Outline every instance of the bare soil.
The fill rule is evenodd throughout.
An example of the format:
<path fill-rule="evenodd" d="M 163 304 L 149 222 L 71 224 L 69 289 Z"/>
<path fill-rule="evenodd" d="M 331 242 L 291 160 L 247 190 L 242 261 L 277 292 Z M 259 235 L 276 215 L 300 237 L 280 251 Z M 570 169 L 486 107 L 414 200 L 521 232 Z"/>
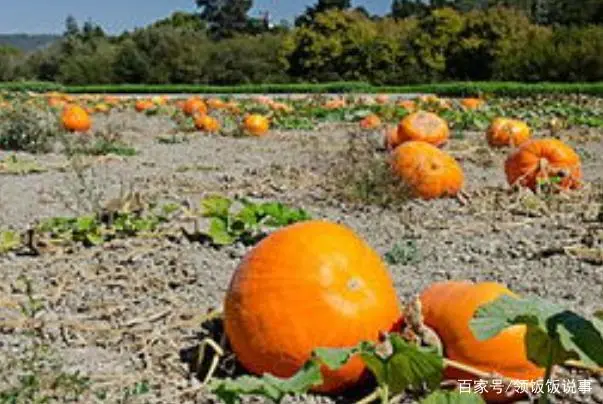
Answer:
<path fill-rule="evenodd" d="M 502 167 L 506 153 L 488 150 L 482 133 L 464 133 L 445 148 L 459 158 L 467 177 L 465 204 L 455 199 L 430 202 L 411 201 L 382 207 L 344 199 L 340 196 L 354 191 L 354 184 L 337 183 L 332 173 L 351 164 L 346 152 L 350 136 L 374 136 L 379 144 L 381 133 L 360 135 L 353 126 L 329 125 L 314 131 L 274 131 L 264 138 L 234 138 L 186 133 L 187 143 L 161 144 L 157 136 L 168 136 L 173 127 L 167 118 L 138 115 L 132 112 L 97 119 L 96 126 L 121 123 L 123 137 L 139 151 L 138 156 L 119 158 L 90 158 L 91 166 L 85 173 L 88 193 L 99 200 L 117 197 L 123 183 L 159 200 L 198 202 L 202 197 L 217 193 L 283 202 L 307 209 L 313 216 L 343 223 L 354 229 L 383 256 L 397 243 L 414 240 L 418 251 L 417 263 L 389 266 L 401 299 L 408 299 L 433 282 L 451 279 L 502 282 L 518 293 L 540 296 L 587 316 L 603 306 L 603 184 L 602 133 L 576 129 L 559 135 L 582 152 L 587 188 L 572 194 L 542 198 L 523 192 L 510 192 Z M 44 254 L 38 257 L 0 255 L 0 391 L 7 389 L 30 358 L 33 338 L 24 331 L 37 331 L 51 348 L 48 361 L 66 373 L 78 371 L 91 379 L 90 390 L 81 397 L 80 402 L 152 402 L 173 403 L 212 402 L 190 370 L 186 358 L 200 343 L 201 320 L 211 308 L 219 309 L 230 278 L 246 248 L 239 245 L 218 250 L 179 239 L 132 239 L 113 242 L 102 247 Z M 41 218 L 85 213 L 92 205 L 78 189 L 83 184 L 62 154 L 23 156 L 34 159 L 48 172 L 19 176 L 0 175 L 0 227 L 22 229 Z M 592 378 L 593 392 L 556 398 L 559 403 L 603 403 L 603 378 Z M 30 304 L 21 277 L 31 280 L 33 295 L 43 305 L 34 320 L 25 318 L 18 304 Z M 289 402 L 353 402 L 352 398 L 298 397 Z M 150 390 L 127 395 L 125 390 L 143 385 Z M 564 372 L 560 377 L 586 378 L 584 374 Z"/>

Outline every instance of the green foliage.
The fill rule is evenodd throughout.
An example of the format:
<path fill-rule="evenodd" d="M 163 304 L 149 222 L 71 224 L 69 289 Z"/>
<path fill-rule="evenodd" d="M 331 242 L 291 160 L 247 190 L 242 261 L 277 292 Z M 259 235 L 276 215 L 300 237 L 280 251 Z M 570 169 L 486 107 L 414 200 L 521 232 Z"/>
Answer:
<path fill-rule="evenodd" d="M 25 151 L 34 153 L 47 152 L 52 148 L 53 141 L 57 140 L 60 133 L 60 128 L 56 117 L 53 112 L 48 109 L 40 107 L 30 103 L 22 102 L 17 100 L 13 103 L 11 108 L 0 108 L 0 149 L 18 151 Z"/>
<path fill-rule="evenodd" d="M 591 321 L 571 311 L 538 298 L 516 298 L 508 296 L 503 296 L 479 308 L 470 323 L 470 328 L 478 340 L 486 340 L 494 337 L 507 328 L 518 324 L 525 325 L 527 329 L 525 340 L 527 356 L 535 364 L 546 369 L 545 384 L 550 379 L 553 366 L 562 365 L 569 360 L 579 361 L 587 366 L 598 367 L 603 366 L 603 324 L 598 317 Z M 546 404 L 547 390 L 539 402 Z"/>
<path fill-rule="evenodd" d="M 357 347 L 345 348 L 319 348 L 314 351 L 312 357 L 295 375 L 288 379 L 276 378 L 268 373 L 261 377 L 243 376 L 236 379 L 214 380 L 209 384 L 209 389 L 227 404 L 241 403 L 242 396 L 250 394 L 263 396 L 275 402 L 281 402 L 286 395 L 305 393 L 313 386 L 321 384 L 323 380 L 321 370 L 323 365 L 333 370 L 338 369 L 344 365 L 354 356 L 360 356 L 374 376 L 379 386 L 378 392 L 382 403 L 388 403 L 390 395 L 398 394 L 408 389 L 434 389 L 439 385 L 442 376 L 443 360 L 439 355 L 426 348 L 421 348 L 404 341 L 398 334 L 390 334 L 382 343 L 362 342 Z"/>
<path fill-rule="evenodd" d="M 253 245 L 267 235 L 268 231 L 302 221 L 309 220 L 310 216 L 302 209 L 291 208 L 279 202 L 254 203 L 244 199 L 233 200 L 220 196 L 213 196 L 203 200 L 201 204 L 201 216 L 210 219 L 209 228 L 200 234 L 201 237 L 207 239 L 215 246 L 223 246 L 240 242 L 246 245 Z M 237 210 L 234 205 L 240 205 Z"/>
<path fill-rule="evenodd" d="M 386 253 L 384 257 L 387 263 L 391 265 L 410 265 L 419 262 L 420 258 L 419 252 L 415 240 L 407 240 L 403 243 L 396 243 L 392 249 Z"/>
<path fill-rule="evenodd" d="M 167 222 L 172 207 L 167 205 L 154 212 L 148 212 L 144 214 L 125 212 L 113 212 L 110 221 L 103 220 L 102 215 L 96 214 L 86 215 L 78 217 L 55 217 L 42 221 L 35 230 L 37 234 L 46 239 L 52 244 L 65 245 L 73 243 L 81 244 L 87 247 L 97 246 L 114 239 L 135 237 L 144 234 L 153 234 L 158 231 L 160 225 Z"/>
<path fill-rule="evenodd" d="M 0 232 L 0 254 L 4 254 L 17 248 L 21 245 L 21 238 L 17 233 L 13 231 L 4 230 Z"/>

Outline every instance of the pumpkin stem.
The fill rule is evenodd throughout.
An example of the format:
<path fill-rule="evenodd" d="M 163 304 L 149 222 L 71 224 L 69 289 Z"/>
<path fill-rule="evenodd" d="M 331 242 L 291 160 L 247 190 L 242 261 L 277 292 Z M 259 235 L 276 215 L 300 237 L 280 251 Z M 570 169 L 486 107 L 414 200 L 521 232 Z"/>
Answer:
<path fill-rule="evenodd" d="M 443 353 L 443 345 L 439 336 L 433 329 L 425 325 L 422 310 L 422 304 L 419 297 L 415 296 L 408 304 L 405 310 L 405 320 L 406 324 L 402 332 L 403 337 L 407 340 L 415 343 L 419 345 L 424 345 L 436 347 L 438 352 L 441 354 Z"/>

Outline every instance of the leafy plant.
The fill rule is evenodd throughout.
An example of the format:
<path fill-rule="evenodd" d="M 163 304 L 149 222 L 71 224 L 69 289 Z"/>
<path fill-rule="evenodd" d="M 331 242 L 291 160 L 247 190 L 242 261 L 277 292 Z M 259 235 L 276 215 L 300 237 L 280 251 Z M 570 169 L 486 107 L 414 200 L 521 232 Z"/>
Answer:
<path fill-rule="evenodd" d="M 201 232 L 201 236 L 210 240 L 213 245 L 220 246 L 228 245 L 240 242 L 246 245 L 252 245 L 256 243 L 267 234 L 268 229 L 273 229 L 285 226 L 301 221 L 310 219 L 308 213 L 303 210 L 289 207 L 279 202 L 254 203 L 244 198 L 233 200 L 220 196 L 212 196 L 203 200 L 201 204 L 201 216 L 211 219 L 208 230 Z M 238 203 L 239 209 L 232 210 Z"/>
<path fill-rule="evenodd" d="M 60 135 L 61 131 L 56 117 L 51 111 L 46 108 L 42 108 L 31 103 L 27 103 L 22 99 L 16 99 L 12 101 L 11 108 L 6 109 L 0 108 L 0 149 L 17 151 L 21 150 L 33 153 L 41 153 L 50 151 L 52 147 L 52 142 Z"/>
<path fill-rule="evenodd" d="M 15 249 L 21 245 L 21 241 L 20 236 L 16 233 L 12 231 L 9 231 L 0 231 L 0 254 L 6 253 L 14 249 Z"/>
<path fill-rule="evenodd" d="M 515 298 L 508 296 L 503 296 L 477 310 L 470 324 L 470 328 L 478 339 L 485 340 L 492 338 L 508 327 L 519 324 L 525 325 L 527 329 L 525 340 L 528 358 L 537 365 L 546 369 L 544 380 L 545 386 L 550 379 L 553 366 L 562 365 L 569 361 L 579 361 L 587 366 L 596 367 L 603 367 L 603 317 L 599 311 L 591 321 L 575 313 L 541 299 L 533 298 Z M 538 402 L 542 404 L 548 403 L 548 389 L 545 389 Z"/>
<path fill-rule="evenodd" d="M 402 243 L 396 243 L 392 249 L 386 253 L 384 257 L 387 263 L 391 265 L 408 265 L 417 263 L 420 259 L 419 252 L 415 240 L 406 240 Z"/>
<path fill-rule="evenodd" d="M 363 342 L 353 348 L 320 348 L 315 350 L 311 359 L 294 375 L 289 379 L 277 378 L 268 374 L 261 377 L 243 376 L 236 379 L 215 380 L 210 383 L 209 389 L 227 404 L 239 403 L 242 395 L 251 394 L 260 395 L 279 403 L 286 395 L 305 393 L 322 382 L 321 366 L 325 365 L 332 370 L 337 370 L 346 364 L 352 357 L 357 355 L 362 359 L 377 381 L 378 389 L 371 395 L 373 399 L 380 399 L 382 403 L 389 403 L 390 396 L 399 394 L 408 389 L 415 390 L 435 389 L 440 384 L 444 365 L 442 357 L 431 348 L 422 348 L 407 342 L 399 334 L 390 334 L 382 343 Z"/>

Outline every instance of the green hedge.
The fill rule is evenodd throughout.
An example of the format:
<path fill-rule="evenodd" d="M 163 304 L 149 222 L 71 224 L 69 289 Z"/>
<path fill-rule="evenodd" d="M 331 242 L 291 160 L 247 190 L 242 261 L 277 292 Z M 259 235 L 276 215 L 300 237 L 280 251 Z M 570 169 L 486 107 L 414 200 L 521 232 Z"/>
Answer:
<path fill-rule="evenodd" d="M 0 90 L 41 92 L 48 91 L 57 91 L 74 94 L 94 93 L 113 94 L 176 94 L 180 93 L 215 94 L 228 94 L 303 93 L 311 94 L 324 93 L 354 93 L 427 94 L 436 94 L 444 96 L 472 96 L 484 94 L 503 96 L 528 96 L 538 94 L 567 94 L 578 93 L 592 95 L 603 95 L 603 82 L 589 83 L 530 83 L 508 82 L 461 82 L 381 87 L 365 83 L 349 82 L 343 82 L 316 84 L 270 84 L 227 86 L 183 85 L 102 85 L 80 86 L 65 86 L 55 83 L 33 82 L 20 82 L 18 83 L 0 83 Z"/>

